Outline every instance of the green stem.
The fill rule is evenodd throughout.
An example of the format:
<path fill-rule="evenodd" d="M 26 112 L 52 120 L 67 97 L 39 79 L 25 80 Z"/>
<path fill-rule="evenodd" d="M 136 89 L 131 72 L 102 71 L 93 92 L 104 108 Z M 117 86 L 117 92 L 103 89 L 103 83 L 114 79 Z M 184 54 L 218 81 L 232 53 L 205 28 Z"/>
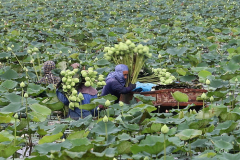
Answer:
<path fill-rule="evenodd" d="M 14 52 L 11 53 L 14 54 L 14 55 L 21 67 L 23 70 L 23 67 L 19 60 Z"/>
<path fill-rule="evenodd" d="M 109 107 L 107 110 L 107 115 L 109 118 Z"/>
<path fill-rule="evenodd" d="M 189 153 L 190 157 L 192 157 L 191 152 L 191 144 L 189 139 Z"/>
<path fill-rule="evenodd" d="M 39 82 L 39 79 L 37 71 L 33 60 L 33 67 L 35 71 L 36 77 L 37 75 L 37 79 Z M 32 57 L 31 56 L 31 58 L 32 58 Z"/>
<path fill-rule="evenodd" d="M 99 109 L 98 111 L 98 121 L 99 119 Z"/>
<path fill-rule="evenodd" d="M 24 93 L 23 87 L 22 89 L 22 105 L 23 105 Z"/>
<path fill-rule="evenodd" d="M 39 54 L 37 53 L 38 65 L 39 67 L 40 65 L 40 61 Z M 42 76 L 41 73 L 40 71 L 40 76 Z"/>
<path fill-rule="evenodd" d="M 106 142 L 108 140 L 107 127 L 107 122 L 105 122 L 105 128 L 106 138 Z"/>
<path fill-rule="evenodd" d="M 15 123 L 14 136 L 14 146 L 16 146 L 16 127 L 17 119 L 15 117 Z M 16 114 L 17 114 L 17 113 L 16 112 Z"/>
<path fill-rule="evenodd" d="M 164 134 L 164 160 L 166 160 L 166 141 L 165 143 L 166 139 L 166 134 Z"/>
<path fill-rule="evenodd" d="M 80 101 L 81 111 L 81 119 L 83 119 L 82 110 L 82 103 Z"/>

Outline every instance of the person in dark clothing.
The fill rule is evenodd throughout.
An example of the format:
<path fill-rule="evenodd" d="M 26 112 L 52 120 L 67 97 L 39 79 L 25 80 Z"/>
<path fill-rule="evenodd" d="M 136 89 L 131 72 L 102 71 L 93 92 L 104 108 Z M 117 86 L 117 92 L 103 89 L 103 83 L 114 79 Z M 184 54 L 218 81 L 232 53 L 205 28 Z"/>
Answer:
<path fill-rule="evenodd" d="M 77 90 L 78 94 L 81 93 L 82 93 L 84 99 L 81 102 L 82 106 L 84 104 L 89 104 L 92 98 L 97 98 L 97 90 L 90 86 L 91 87 L 86 87 L 84 84 L 85 81 L 84 80 L 78 85 Z M 79 120 L 77 119 L 81 118 L 81 109 L 74 107 L 74 109 L 70 109 L 69 107 L 68 116 L 66 117 L 69 117 L 75 120 Z M 58 98 L 64 105 L 69 106 L 69 101 L 63 93 L 57 89 L 56 93 Z M 97 116 L 97 107 L 89 111 L 87 110 L 82 109 L 82 114 L 83 118 L 84 118 L 91 114 L 93 116 Z M 80 65 L 77 63 L 75 63 L 71 65 L 73 68 L 78 68 Z"/>
<path fill-rule="evenodd" d="M 51 70 L 55 69 L 55 63 L 52 61 L 48 61 L 44 62 L 43 68 L 44 72 L 44 76 L 38 81 L 35 83 L 40 84 L 53 84 L 57 85 L 60 81 L 60 77 L 54 76 L 51 72 Z"/>
<path fill-rule="evenodd" d="M 107 95 L 109 94 L 113 95 L 117 97 L 117 100 L 115 100 L 115 103 L 118 103 L 121 94 L 125 94 L 130 92 L 134 89 L 136 88 L 136 84 L 131 84 L 127 87 L 125 87 L 127 76 L 128 78 L 128 68 L 127 66 L 123 64 L 120 64 L 115 67 L 115 72 L 113 72 L 109 73 L 109 74 L 105 80 L 106 81 L 106 85 L 103 88 L 101 96 Z"/>

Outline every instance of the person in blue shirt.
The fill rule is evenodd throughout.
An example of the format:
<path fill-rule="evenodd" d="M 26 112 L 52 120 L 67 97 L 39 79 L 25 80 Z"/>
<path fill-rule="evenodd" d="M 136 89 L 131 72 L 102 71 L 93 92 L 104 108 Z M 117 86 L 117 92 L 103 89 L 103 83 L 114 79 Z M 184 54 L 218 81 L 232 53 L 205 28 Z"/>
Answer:
<path fill-rule="evenodd" d="M 82 81 L 81 84 L 78 85 L 78 93 L 80 93 L 81 92 L 84 98 L 81 102 L 82 106 L 84 104 L 89 104 L 92 98 L 97 98 L 97 90 L 90 86 L 91 87 L 86 87 L 84 84 L 85 81 Z M 81 119 L 81 109 L 80 109 L 76 107 L 75 106 L 73 110 L 69 108 L 68 115 L 68 117 L 73 118 L 71 119 L 78 120 L 80 117 Z M 69 101 L 64 94 L 57 89 L 56 93 L 59 100 L 65 104 L 63 105 L 69 105 Z M 89 111 L 83 109 L 82 112 L 83 118 L 84 118 L 90 115 L 90 113 L 93 117 L 94 115 L 97 116 L 97 107 Z M 80 66 L 76 64 L 78 63 L 75 63 L 71 65 L 74 68 L 76 68 Z M 83 80 L 85 79 L 83 78 L 82 78 Z"/>
<path fill-rule="evenodd" d="M 103 88 L 101 96 L 107 95 L 109 94 L 113 95 L 117 97 L 117 100 L 115 100 L 115 103 L 118 103 L 121 94 L 125 94 L 130 92 L 134 89 L 136 88 L 136 84 L 129 84 L 129 86 L 127 87 L 125 87 L 126 82 L 128 75 L 128 66 L 124 64 L 120 64 L 115 67 L 115 71 L 114 72 L 110 72 L 105 80 L 106 81 L 106 85 Z"/>

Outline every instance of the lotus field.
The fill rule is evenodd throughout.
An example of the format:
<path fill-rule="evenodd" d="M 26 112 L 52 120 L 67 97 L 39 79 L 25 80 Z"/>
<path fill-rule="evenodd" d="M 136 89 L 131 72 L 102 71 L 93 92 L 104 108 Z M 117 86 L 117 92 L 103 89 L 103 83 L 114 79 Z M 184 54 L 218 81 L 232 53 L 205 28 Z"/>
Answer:
<path fill-rule="evenodd" d="M 0 0 L 0 7 L 0 153 L 0 160 L 10 159 L 43 160 L 51 159 L 62 160 L 70 159 L 105 160 L 176 160 L 240 160 L 240 95 L 239 90 L 240 74 L 240 1 L 234 0 L 103 0 Z M 199 110 L 193 110 L 194 104 L 189 105 L 184 108 L 174 107 L 167 112 L 159 112 L 161 106 L 153 106 L 154 97 L 135 94 L 129 104 L 124 101 L 114 104 L 116 97 L 111 95 L 100 96 L 107 74 L 114 70 L 116 63 L 127 63 L 133 76 L 132 82 L 137 82 L 139 78 L 143 79 L 147 75 L 155 76 L 162 85 L 170 85 L 175 82 L 201 86 L 208 91 L 197 98 L 203 101 L 203 107 Z M 67 77 L 63 78 L 70 65 L 74 63 L 79 63 L 89 71 L 83 74 L 91 73 L 87 85 L 92 86 L 98 90 L 99 97 L 92 100 L 90 104 L 65 106 L 58 99 L 56 95 L 56 86 L 52 84 L 46 85 L 34 83 L 43 77 L 43 62 L 50 60 L 56 62 L 56 68 L 51 73 L 64 79 L 66 83 L 65 90 L 73 101 L 80 97 L 74 96 L 74 92 L 67 87 Z M 107 108 L 97 112 L 100 114 L 74 120 L 66 117 L 67 109 L 77 107 L 90 110 L 101 104 Z M 171 93 L 180 102 L 189 100 L 184 93 Z M 120 62 L 127 54 L 132 56 Z"/>

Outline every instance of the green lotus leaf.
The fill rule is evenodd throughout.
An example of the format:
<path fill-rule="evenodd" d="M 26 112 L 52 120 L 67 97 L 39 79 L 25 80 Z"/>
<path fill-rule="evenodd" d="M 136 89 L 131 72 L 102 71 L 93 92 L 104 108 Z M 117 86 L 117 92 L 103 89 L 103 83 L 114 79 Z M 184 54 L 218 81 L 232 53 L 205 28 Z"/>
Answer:
<path fill-rule="evenodd" d="M 117 147 L 118 154 L 127 154 L 131 153 L 131 149 L 132 143 L 128 141 L 121 141 L 117 146 Z"/>
<path fill-rule="evenodd" d="M 14 136 L 7 131 L 4 130 L 0 132 L 0 143 L 6 141 L 12 141 L 14 138 Z"/>
<path fill-rule="evenodd" d="M 47 116 L 51 114 L 51 110 L 45 106 L 41 105 L 37 103 L 30 105 L 30 107 L 33 111 L 39 113 L 37 114 L 46 115 Z"/>
<path fill-rule="evenodd" d="M 53 142 L 61 137 L 63 134 L 64 133 L 60 132 L 59 133 L 52 135 L 45 136 L 41 139 L 39 140 L 39 144 L 49 143 Z"/>
<path fill-rule="evenodd" d="M 37 112 L 31 112 L 27 114 L 30 116 L 31 116 L 31 120 L 35 122 L 42 122 L 46 120 L 47 116 L 48 115 L 43 115 Z"/>
<path fill-rule="evenodd" d="M 201 70 L 198 74 L 198 76 L 204 78 L 208 78 L 206 77 L 212 75 L 212 73 L 206 70 Z"/>
<path fill-rule="evenodd" d="M 94 133 L 95 133 L 99 135 L 106 135 L 105 128 L 105 124 L 103 121 L 98 122 L 100 123 L 95 124 L 92 130 L 90 131 Z M 114 123 L 110 121 L 108 121 L 107 123 L 106 121 L 107 127 L 107 134 L 113 134 L 117 133 L 123 129 L 119 127 L 116 127 Z"/>
<path fill-rule="evenodd" d="M 14 113 L 12 112 L 0 112 L 0 123 L 7 123 L 11 122 L 12 116 Z"/>
<path fill-rule="evenodd" d="M 120 135 L 119 133 L 118 138 L 119 139 L 122 141 L 124 141 L 132 139 L 132 138 L 129 134 L 123 133 Z"/>
<path fill-rule="evenodd" d="M 177 73 L 183 76 L 185 76 L 187 72 L 182 68 L 177 68 L 176 71 Z"/>
<path fill-rule="evenodd" d="M 21 149 L 21 147 L 19 146 L 15 146 L 12 142 L 9 146 L 9 144 L 4 144 L 0 143 L 0 153 L 1 157 L 6 158 L 7 158 L 14 154 L 17 150 Z"/>
<path fill-rule="evenodd" d="M 73 151 L 64 150 L 61 156 L 61 157 L 65 157 L 62 159 L 67 159 L 65 158 L 72 159 L 81 159 L 82 158 L 85 153 L 86 155 L 86 150 L 85 152 L 81 151 L 81 150 L 80 148 L 79 152 Z"/>
<path fill-rule="evenodd" d="M 63 143 L 44 143 L 42 144 L 37 145 L 33 148 L 35 149 L 37 153 L 44 154 L 50 153 L 52 151 L 60 151 L 61 149 L 62 146 L 63 148 Z M 48 138 L 52 140 L 52 139 L 56 139 L 54 138 Z"/>
<path fill-rule="evenodd" d="M 1 75 L 0 74 L 0 78 L 3 80 L 7 80 L 16 79 L 18 78 L 18 73 L 15 71 L 11 69 L 8 70 L 4 73 Z"/>
<path fill-rule="evenodd" d="M 174 55 L 181 56 L 185 53 L 187 53 L 185 52 L 189 49 L 185 47 L 181 47 L 183 48 L 178 49 L 180 48 L 171 48 L 167 49 L 167 53 L 168 53 L 174 56 Z"/>
<path fill-rule="evenodd" d="M 39 85 L 33 83 L 29 83 L 27 87 L 27 92 L 29 95 L 36 96 L 43 92 L 45 89 L 46 88 L 42 87 Z"/>
<path fill-rule="evenodd" d="M 88 103 L 90 104 L 84 104 L 79 106 L 79 109 L 82 109 L 90 111 L 91 110 L 97 107 L 97 105 L 92 103 Z"/>
<path fill-rule="evenodd" d="M 189 97 L 188 96 L 188 95 L 179 91 L 174 91 L 176 92 L 172 93 L 171 94 L 176 101 L 179 102 L 188 102 Z"/>
<path fill-rule="evenodd" d="M 215 142 L 214 145 L 215 147 L 227 150 L 229 150 L 233 148 L 233 145 L 230 143 L 223 140 L 219 140 Z"/>
<path fill-rule="evenodd" d="M 72 132 L 70 133 L 67 138 L 68 140 L 72 140 L 82 138 L 87 137 L 89 133 L 89 131 L 81 130 L 82 131 L 78 131 Z"/>
<path fill-rule="evenodd" d="M 1 85 L 1 87 L 8 89 L 12 89 L 16 87 L 18 83 L 15 81 L 9 80 L 4 81 Z"/>
<path fill-rule="evenodd" d="M 186 129 L 175 135 L 176 136 L 180 138 L 182 140 L 187 140 L 192 139 L 198 136 L 202 135 L 202 131 L 200 130 L 188 129 Z"/>
<path fill-rule="evenodd" d="M 100 60 L 99 60 L 95 63 L 99 66 L 104 66 L 109 65 L 109 61 L 105 60 L 106 59 L 102 59 Z"/>
<path fill-rule="evenodd" d="M 26 108 L 25 106 L 19 104 L 19 102 L 13 102 L 9 104 L 1 109 L 1 112 L 18 112 Z"/>
<path fill-rule="evenodd" d="M 92 152 L 92 154 L 93 154 L 98 157 L 100 157 L 97 159 L 102 159 L 100 160 L 105 159 L 107 159 L 103 157 L 105 156 L 108 157 L 112 157 L 110 158 L 114 157 L 114 156 L 116 153 L 116 148 L 106 148 L 103 152 L 99 153 L 100 152 Z"/>

